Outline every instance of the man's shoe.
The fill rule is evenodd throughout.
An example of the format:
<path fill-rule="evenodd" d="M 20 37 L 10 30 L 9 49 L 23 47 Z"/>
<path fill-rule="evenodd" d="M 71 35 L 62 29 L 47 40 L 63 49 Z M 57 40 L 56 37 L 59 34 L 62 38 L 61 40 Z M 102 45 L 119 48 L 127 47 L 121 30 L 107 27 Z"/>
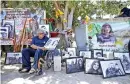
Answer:
<path fill-rule="evenodd" d="M 43 74 L 43 70 L 41 69 L 39 69 L 36 74 L 38 76 Z"/>
<path fill-rule="evenodd" d="M 19 71 L 19 73 L 26 73 L 30 71 L 30 70 L 25 68 L 21 68 L 17 71 Z"/>
<path fill-rule="evenodd" d="M 29 74 L 32 74 L 37 72 L 36 69 L 32 68 L 31 69 L 29 72 Z"/>

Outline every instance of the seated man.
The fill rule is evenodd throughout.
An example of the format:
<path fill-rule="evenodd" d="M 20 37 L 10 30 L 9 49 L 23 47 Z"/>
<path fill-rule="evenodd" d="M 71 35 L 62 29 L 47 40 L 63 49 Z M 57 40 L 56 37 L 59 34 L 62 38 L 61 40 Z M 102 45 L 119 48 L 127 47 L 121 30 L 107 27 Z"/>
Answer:
<path fill-rule="evenodd" d="M 20 74 L 21 73 L 30 72 L 28 73 L 33 73 L 37 71 L 38 69 L 38 61 L 40 57 L 41 55 L 42 57 L 42 54 L 47 52 L 47 51 L 44 47 L 44 46 L 49 39 L 45 34 L 45 33 L 42 29 L 38 29 L 37 32 L 37 36 L 33 37 L 32 39 L 31 46 L 30 47 L 32 48 L 26 48 L 22 50 L 22 68 L 19 69 Z M 32 67 L 31 69 L 31 66 L 30 57 L 33 57 L 34 55 L 34 63 Z"/>

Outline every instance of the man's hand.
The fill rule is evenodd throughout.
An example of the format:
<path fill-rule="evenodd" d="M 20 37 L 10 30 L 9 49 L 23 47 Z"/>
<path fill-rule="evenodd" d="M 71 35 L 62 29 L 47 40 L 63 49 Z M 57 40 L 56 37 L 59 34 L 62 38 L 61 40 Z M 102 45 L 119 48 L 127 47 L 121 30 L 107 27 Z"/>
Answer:
<path fill-rule="evenodd" d="M 41 48 L 43 51 L 48 49 L 44 48 L 46 47 L 41 47 Z"/>

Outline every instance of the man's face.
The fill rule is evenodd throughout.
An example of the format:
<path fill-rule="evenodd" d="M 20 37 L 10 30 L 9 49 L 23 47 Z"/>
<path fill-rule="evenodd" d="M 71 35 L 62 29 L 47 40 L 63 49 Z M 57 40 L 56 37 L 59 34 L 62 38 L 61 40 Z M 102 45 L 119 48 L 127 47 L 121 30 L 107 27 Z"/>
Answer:
<path fill-rule="evenodd" d="M 41 39 L 45 36 L 44 33 L 38 33 L 38 37 Z"/>

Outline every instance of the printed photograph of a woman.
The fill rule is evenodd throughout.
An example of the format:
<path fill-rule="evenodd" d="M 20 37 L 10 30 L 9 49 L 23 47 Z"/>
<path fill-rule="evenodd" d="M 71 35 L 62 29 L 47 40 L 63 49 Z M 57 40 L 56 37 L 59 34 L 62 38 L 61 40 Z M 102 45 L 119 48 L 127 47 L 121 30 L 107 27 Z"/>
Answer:
<path fill-rule="evenodd" d="M 86 62 L 89 62 L 87 63 L 85 63 L 85 71 L 86 73 L 95 74 L 101 74 L 102 73 L 100 65 L 98 60 L 92 59 L 86 59 Z"/>
<path fill-rule="evenodd" d="M 102 34 L 98 34 L 97 37 L 97 42 L 101 43 L 110 42 L 115 43 L 116 39 L 113 33 L 111 25 L 110 25 L 107 23 L 106 23 L 102 26 L 101 33 Z"/>

